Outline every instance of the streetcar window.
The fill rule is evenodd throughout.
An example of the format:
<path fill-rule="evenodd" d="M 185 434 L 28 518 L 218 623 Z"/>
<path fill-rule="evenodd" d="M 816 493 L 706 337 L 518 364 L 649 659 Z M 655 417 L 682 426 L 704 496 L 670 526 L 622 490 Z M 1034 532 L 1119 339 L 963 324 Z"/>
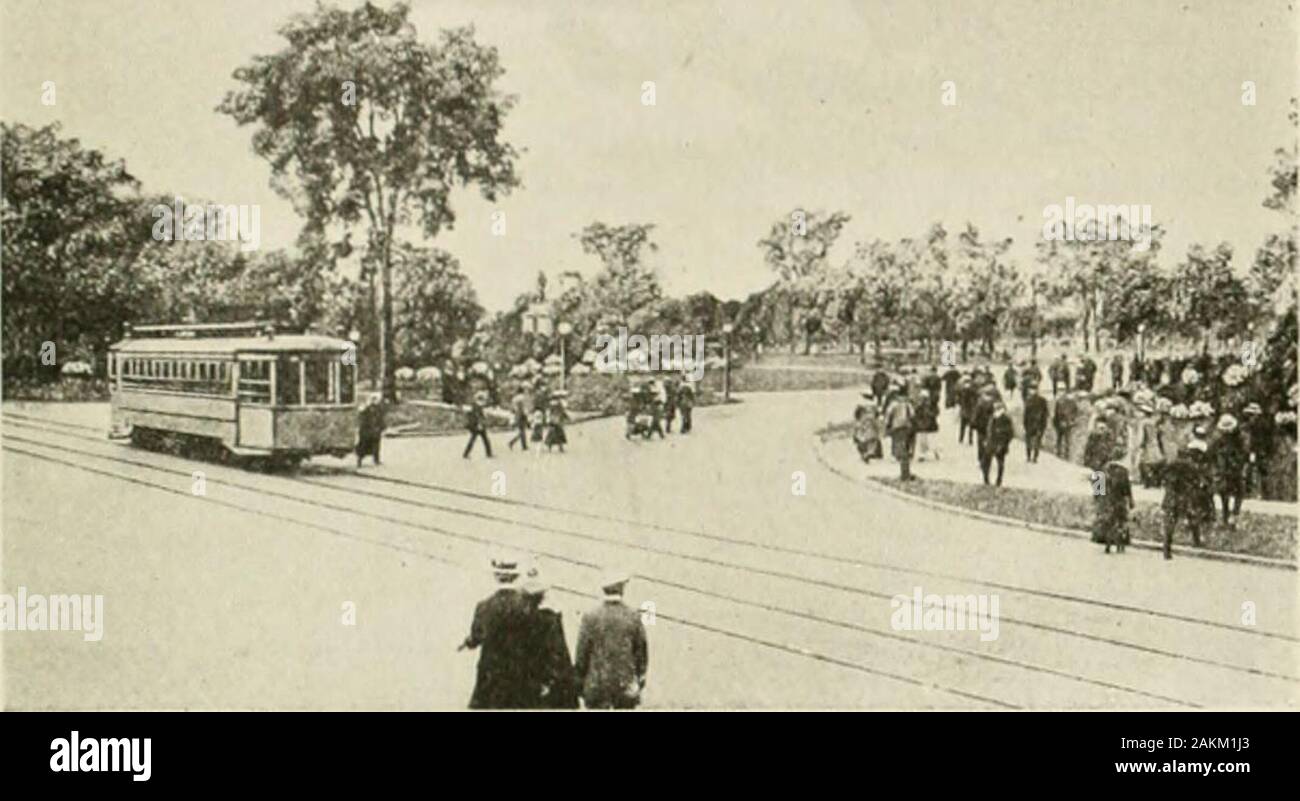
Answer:
<path fill-rule="evenodd" d="M 312 358 L 305 360 L 305 403 L 310 404 L 326 404 L 331 402 L 330 393 L 330 370 L 332 363 L 328 358 Z"/>
<path fill-rule="evenodd" d="M 276 405 L 300 405 L 302 401 L 301 388 L 301 358 L 297 356 L 282 357 L 277 364 Z"/>
<path fill-rule="evenodd" d="M 246 361 L 240 363 L 239 382 L 239 396 L 244 402 L 265 404 L 271 402 L 270 387 L 271 370 L 269 361 Z"/>
<path fill-rule="evenodd" d="M 355 404 L 355 366 L 347 364 L 340 364 L 340 392 L 339 403 L 344 404 Z"/>

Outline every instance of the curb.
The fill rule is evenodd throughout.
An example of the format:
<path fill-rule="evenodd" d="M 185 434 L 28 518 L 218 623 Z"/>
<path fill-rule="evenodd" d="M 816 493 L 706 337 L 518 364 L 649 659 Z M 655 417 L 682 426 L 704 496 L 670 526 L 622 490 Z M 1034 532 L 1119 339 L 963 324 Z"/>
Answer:
<path fill-rule="evenodd" d="M 960 516 L 1069 538 L 1091 540 L 1091 533 L 1083 530 L 1058 527 L 972 510 L 897 490 L 871 477 L 867 477 L 867 481 L 874 485 L 873 489 L 894 497 L 931 508 Z M 1174 545 L 1172 551 L 1178 555 L 1217 561 L 1240 563 L 1269 568 L 1297 571 L 1296 562 L 1273 558 L 1209 550 L 1190 546 Z M 815 451 L 819 462 L 838 476 L 856 484 L 857 478 L 834 466 L 824 455 L 824 446 L 829 441 L 816 434 Z M 1145 540 L 1131 540 L 1128 546 L 1163 553 L 1163 545 Z"/>

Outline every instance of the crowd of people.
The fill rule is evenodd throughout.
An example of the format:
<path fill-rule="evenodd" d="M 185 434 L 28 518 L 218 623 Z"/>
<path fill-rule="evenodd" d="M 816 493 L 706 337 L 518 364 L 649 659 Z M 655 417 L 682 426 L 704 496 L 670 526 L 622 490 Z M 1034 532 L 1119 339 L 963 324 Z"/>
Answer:
<path fill-rule="evenodd" d="M 1252 492 L 1265 498 L 1264 487 L 1273 458 L 1285 433 L 1294 448 L 1296 411 L 1279 408 L 1286 400 L 1265 398 L 1255 374 L 1237 353 L 1165 356 L 1148 360 L 1119 353 L 1098 362 L 1088 355 L 1073 361 L 1063 353 L 1050 362 L 1045 374 L 1035 359 L 1008 364 L 997 381 L 990 366 L 978 365 L 963 371 L 949 365 L 941 375 L 936 364 L 923 373 L 914 367 L 876 371 L 854 414 L 853 438 L 864 462 L 883 457 L 886 436 L 902 482 L 915 480 L 911 463 L 941 456 L 932 436 L 938 429 L 940 398 L 944 409 L 956 407 L 958 444 L 974 444 L 983 483 L 1001 487 L 1006 459 L 1016 432 L 1006 399 L 1020 396 L 1020 430 L 1027 464 L 1037 464 L 1049 423 L 1054 430 L 1056 456 L 1070 462 L 1076 436 L 1085 438 L 1080 457 L 1093 483 L 1096 508 L 1093 537 L 1110 551 L 1127 545 L 1129 511 L 1134 507 L 1132 475 L 1143 487 L 1163 489 L 1165 556 L 1171 556 L 1172 536 L 1181 525 L 1189 527 L 1194 545 L 1200 545 L 1202 531 L 1215 520 L 1217 495 L 1224 526 L 1234 529 L 1245 497 Z"/>
<path fill-rule="evenodd" d="M 548 588 L 534 568 L 524 576 L 518 559 L 500 556 L 491 561 L 497 590 L 476 606 L 469 634 L 457 650 L 479 649 L 476 680 L 469 704 L 470 709 L 578 709 L 580 704 L 587 709 L 631 709 L 638 706 L 646 684 L 648 653 L 646 630 L 640 614 L 622 603 L 629 575 L 620 573 L 607 574 L 599 583 L 604 602 L 581 617 L 574 657 L 570 659 L 561 613 L 545 604 Z"/>
<path fill-rule="evenodd" d="M 936 364 L 923 373 L 911 367 L 894 372 L 879 370 L 872 376 L 870 390 L 861 394 L 865 400 L 854 411 L 854 439 L 862 459 L 867 462 L 884 456 L 883 442 L 886 437 L 890 440 L 890 455 L 900 466 L 900 481 L 915 481 L 911 463 L 942 459 L 942 450 L 936 436 L 939 430 L 940 402 L 947 408 L 960 405 L 958 444 L 973 442 L 977 445 L 978 462 L 986 483 L 1001 485 L 1005 468 L 1005 458 L 1013 438 L 1013 427 L 995 380 L 988 368 L 977 366 L 965 375 L 951 366 L 941 375 Z M 995 462 L 997 467 L 995 480 L 991 474 Z"/>

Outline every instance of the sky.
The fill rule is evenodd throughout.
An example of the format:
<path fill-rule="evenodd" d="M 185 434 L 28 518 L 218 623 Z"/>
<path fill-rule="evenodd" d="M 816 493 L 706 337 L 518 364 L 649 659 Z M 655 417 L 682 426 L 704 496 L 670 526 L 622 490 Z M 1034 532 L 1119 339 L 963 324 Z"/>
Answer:
<path fill-rule="evenodd" d="M 1232 242 L 1241 270 L 1267 234 L 1285 228 L 1279 213 L 1262 208 L 1275 149 L 1295 141 L 1286 113 L 1297 88 L 1297 20 L 1289 3 L 1248 0 L 963 0 L 843 0 L 699 2 L 608 0 L 561 2 L 415 0 L 412 21 L 430 42 L 438 29 L 473 23 L 480 41 L 497 47 L 506 72 L 500 87 L 519 99 L 505 126 L 506 139 L 525 152 L 517 165 L 524 185 L 492 205 L 470 188 L 452 195 L 457 225 L 430 243 L 455 254 L 488 310 L 502 309 L 534 284 L 537 271 L 594 273 L 600 266 L 572 236 L 591 221 L 653 223 L 660 250 L 654 261 L 669 295 L 708 290 L 723 298 L 741 298 L 774 280 L 756 242 L 795 208 L 846 211 L 852 218 L 831 256 L 836 264 L 850 257 L 855 241 L 918 235 L 940 220 L 953 232 L 971 221 L 990 237 L 1014 237 L 1013 255 L 1026 267 L 1042 234 L 1044 207 L 1065 202 L 1151 205 L 1153 220 L 1168 230 L 1162 262 L 1173 264 L 1192 243 Z M 66 134 L 125 162 L 146 190 L 213 202 L 261 205 L 262 248 L 290 246 L 303 222 L 269 186 L 270 167 L 251 151 L 251 132 L 213 109 L 235 84 L 231 72 L 254 56 L 282 48 L 277 27 L 313 0 L 0 0 L 0 119 L 37 126 L 59 120 Z M 1244 81 L 1255 82 L 1256 105 L 1242 104 Z M 41 104 L 45 81 L 56 84 L 55 106 Z M 504 212 L 505 236 L 491 233 L 495 211 Z M 945 81 L 955 85 L 956 105 L 941 103 Z M 655 105 L 642 103 L 646 81 L 654 81 Z"/>

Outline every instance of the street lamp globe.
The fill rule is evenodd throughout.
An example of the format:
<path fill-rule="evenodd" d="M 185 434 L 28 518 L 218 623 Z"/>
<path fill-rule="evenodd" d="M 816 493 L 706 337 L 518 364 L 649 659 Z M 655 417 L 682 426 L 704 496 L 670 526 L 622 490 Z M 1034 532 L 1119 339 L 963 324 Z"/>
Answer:
<path fill-rule="evenodd" d="M 557 328 L 558 332 L 561 336 L 568 336 L 572 331 L 572 325 L 566 321 L 559 323 Z"/>
<path fill-rule="evenodd" d="M 734 330 L 734 325 L 731 323 L 725 323 L 723 326 L 723 332 L 726 334 L 731 334 Z"/>

